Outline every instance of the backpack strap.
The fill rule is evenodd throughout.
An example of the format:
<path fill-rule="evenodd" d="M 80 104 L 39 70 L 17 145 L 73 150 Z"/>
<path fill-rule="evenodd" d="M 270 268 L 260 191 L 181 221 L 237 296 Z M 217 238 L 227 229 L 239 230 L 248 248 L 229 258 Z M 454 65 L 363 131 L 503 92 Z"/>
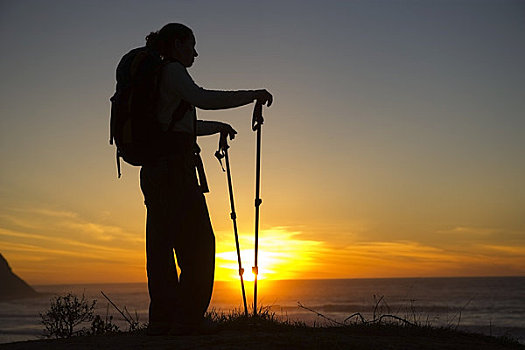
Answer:
<path fill-rule="evenodd" d="M 182 99 L 181 99 L 180 103 L 172 114 L 172 118 L 169 125 L 167 130 L 170 131 L 172 130 L 176 122 L 180 121 L 184 116 L 185 114 L 191 107 L 190 103 Z M 164 59 L 162 64 L 159 68 L 159 70 L 157 73 L 157 99 L 160 95 L 160 75 L 165 66 L 169 64 L 175 62 L 179 62 L 175 60 Z"/>
<path fill-rule="evenodd" d="M 110 99 L 111 104 L 110 117 L 110 136 L 109 141 L 110 145 L 113 145 L 114 136 L 116 120 L 114 109 L 115 108 L 114 105 L 117 93 L 115 91 L 115 93 Z"/>
<path fill-rule="evenodd" d="M 202 159 L 200 155 L 200 149 L 196 143 L 195 144 L 194 150 L 195 158 L 195 165 L 197 172 L 199 185 L 202 192 L 203 193 L 208 193 L 209 191 L 203 163 Z"/>
<path fill-rule="evenodd" d="M 122 177 L 121 176 L 121 169 L 120 158 L 120 154 L 118 148 L 116 150 L 116 162 L 118 174 L 118 178 Z"/>
<path fill-rule="evenodd" d="M 200 187 L 202 193 L 208 193 L 209 189 L 206 177 L 204 166 L 202 159 L 200 155 L 201 150 L 197 143 L 197 118 L 195 114 L 193 121 L 194 141 L 193 151 L 195 160 L 195 165 L 198 176 L 199 187 Z"/>

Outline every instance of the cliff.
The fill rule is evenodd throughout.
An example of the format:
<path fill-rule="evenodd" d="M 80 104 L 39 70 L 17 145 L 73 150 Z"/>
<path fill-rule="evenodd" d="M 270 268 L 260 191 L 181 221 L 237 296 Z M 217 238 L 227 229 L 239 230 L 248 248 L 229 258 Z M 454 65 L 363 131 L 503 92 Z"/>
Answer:
<path fill-rule="evenodd" d="M 38 295 L 38 293 L 24 281 L 13 272 L 6 259 L 0 253 L 0 301 L 18 298 L 33 297 Z"/>

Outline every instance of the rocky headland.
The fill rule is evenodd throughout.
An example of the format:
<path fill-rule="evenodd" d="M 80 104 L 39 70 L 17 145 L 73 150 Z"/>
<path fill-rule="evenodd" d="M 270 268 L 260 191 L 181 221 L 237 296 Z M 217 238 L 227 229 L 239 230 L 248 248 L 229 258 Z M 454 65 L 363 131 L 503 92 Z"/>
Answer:
<path fill-rule="evenodd" d="M 36 291 L 23 280 L 13 272 L 7 261 L 1 253 L 0 256 L 0 301 L 10 300 L 12 299 L 34 297 L 39 295 Z"/>

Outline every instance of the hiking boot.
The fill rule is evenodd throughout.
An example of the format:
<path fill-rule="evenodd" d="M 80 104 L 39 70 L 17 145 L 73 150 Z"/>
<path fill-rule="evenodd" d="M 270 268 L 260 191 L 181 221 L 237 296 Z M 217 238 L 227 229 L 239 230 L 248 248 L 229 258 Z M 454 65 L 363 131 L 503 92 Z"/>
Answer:
<path fill-rule="evenodd" d="M 219 332 L 219 328 L 217 324 L 208 319 L 203 319 L 198 326 L 196 330 L 197 330 L 198 334 L 204 335 L 208 335 L 215 334 Z"/>
<path fill-rule="evenodd" d="M 184 336 L 189 335 L 196 334 L 197 329 L 194 325 L 175 322 L 174 321 L 169 329 L 168 334 L 174 336 Z"/>
<path fill-rule="evenodd" d="M 199 335 L 207 335 L 216 334 L 219 330 L 218 326 L 213 322 L 207 319 L 203 319 L 199 324 L 191 323 L 180 323 L 176 322 L 172 324 L 167 334 L 169 335 L 176 336 Z"/>

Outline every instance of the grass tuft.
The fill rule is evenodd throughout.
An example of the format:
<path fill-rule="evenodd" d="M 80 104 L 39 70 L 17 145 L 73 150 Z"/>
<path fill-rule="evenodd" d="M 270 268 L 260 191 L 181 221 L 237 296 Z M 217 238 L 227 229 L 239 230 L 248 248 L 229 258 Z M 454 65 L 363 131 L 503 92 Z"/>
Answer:
<path fill-rule="evenodd" d="M 220 312 L 213 308 L 206 313 L 205 317 L 218 325 L 221 329 L 242 330 L 256 328 L 262 330 L 269 330 L 302 327 L 300 328 L 308 327 L 306 323 L 298 321 L 292 321 L 288 319 L 283 319 L 279 317 L 271 310 L 271 306 L 259 306 L 256 316 L 251 309 L 247 317 L 242 309 L 235 309 L 225 312 Z"/>

